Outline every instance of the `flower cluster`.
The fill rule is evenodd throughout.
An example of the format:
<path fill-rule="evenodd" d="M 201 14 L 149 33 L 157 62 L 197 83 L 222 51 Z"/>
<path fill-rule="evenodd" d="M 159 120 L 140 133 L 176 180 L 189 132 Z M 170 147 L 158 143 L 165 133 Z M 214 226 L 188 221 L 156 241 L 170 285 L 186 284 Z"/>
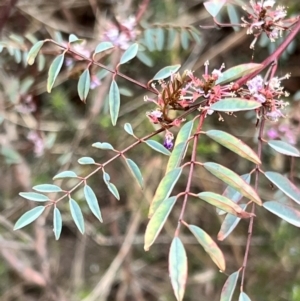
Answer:
<path fill-rule="evenodd" d="M 274 9 L 275 0 L 262 0 L 258 1 L 254 0 L 250 0 L 250 6 L 243 6 L 243 9 L 247 11 L 248 15 L 247 20 L 244 18 L 242 18 L 243 23 L 242 26 L 247 28 L 247 34 L 253 34 L 255 37 L 249 48 L 253 49 L 256 42 L 261 33 L 264 31 L 269 38 L 271 42 L 273 42 L 282 36 L 282 32 L 287 29 L 292 24 L 288 24 L 288 20 L 284 20 L 287 14 L 286 8 L 283 6 L 278 6 Z"/>
<path fill-rule="evenodd" d="M 285 117 L 281 110 L 285 108 L 288 104 L 288 102 L 285 102 L 279 98 L 283 96 L 287 97 L 289 94 L 283 90 L 283 88 L 281 85 L 281 80 L 289 78 L 291 76 L 288 74 L 282 78 L 275 77 L 271 78 L 268 82 L 264 82 L 263 78 L 259 75 L 248 81 L 246 85 L 247 85 L 248 89 L 244 95 L 245 96 L 253 99 L 263 104 L 263 106 L 265 109 L 264 113 L 264 117 L 272 121 L 277 121 L 281 117 Z"/>
<path fill-rule="evenodd" d="M 143 100 L 152 102 L 156 105 L 156 109 L 145 114 L 153 124 L 159 124 L 166 129 L 165 145 L 168 149 L 172 148 L 172 143 L 173 137 L 167 129 L 171 126 L 180 126 L 184 119 L 182 118 L 170 118 L 169 114 L 171 110 L 180 111 L 186 111 L 191 108 L 196 107 L 200 110 L 205 110 L 207 114 L 211 114 L 214 112 L 210 109 L 210 105 L 225 97 L 232 97 L 234 96 L 229 85 L 217 85 L 216 82 L 222 75 L 222 69 L 225 68 L 224 64 L 218 69 L 214 69 L 210 74 L 208 70 L 209 63 L 205 62 L 205 71 L 201 78 L 196 77 L 191 70 L 186 70 L 182 75 L 178 73 L 172 74 L 169 82 L 159 81 L 161 89 L 160 92 L 153 83 L 152 88 L 158 92 L 158 97 L 154 99 L 147 96 Z"/>

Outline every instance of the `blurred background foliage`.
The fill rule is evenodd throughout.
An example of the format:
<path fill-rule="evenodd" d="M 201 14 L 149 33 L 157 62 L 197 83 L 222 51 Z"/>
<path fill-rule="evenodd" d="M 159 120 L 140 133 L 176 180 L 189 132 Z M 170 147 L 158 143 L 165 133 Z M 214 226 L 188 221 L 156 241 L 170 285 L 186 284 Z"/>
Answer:
<path fill-rule="evenodd" d="M 98 141 L 111 143 L 119 151 L 134 141 L 123 129 L 124 122 L 130 122 L 139 138 L 154 129 L 144 114 L 154 108 L 143 101 L 145 91 L 119 78 L 118 83 L 123 88 L 122 105 L 117 126 L 113 128 L 108 114 L 107 97 L 111 76 L 93 67 L 93 72 L 102 83 L 90 91 L 86 106 L 77 95 L 77 80 L 86 65 L 83 61 L 71 61 L 71 66 L 65 65 L 51 94 L 46 93 L 47 69 L 60 50 L 47 43 L 33 66 L 26 66 L 26 53 L 35 41 L 48 38 L 66 42 L 70 33 L 87 40 L 83 50 L 91 52 L 100 41 L 106 27 L 135 15 L 145 1 L 83 0 L 55 0 L 49 1 L 5 0 L 0 3 L 0 144 L 1 148 L 0 189 L 0 252 L 2 259 L 0 263 L 0 295 L 2 301 L 65 300 L 167 301 L 175 300 L 169 280 L 167 264 L 169 247 L 180 211 L 180 203 L 176 205 L 162 232 L 148 253 L 143 250 L 143 235 L 147 222 L 148 207 L 157 185 L 164 174 L 167 158 L 141 144 L 127 155 L 141 167 L 146 187 L 142 192 L 131 176 L 123 161 L 115 161 L 106 168 L 113 182 L 118 188 L 122 199 L 117 202 L 102 182 L 102 174 L 97 174 L 88 181 L 97 195 L 105 222 L 101 225 L 90 212 L 84 200 L 82 189 L 72 195 L 82 208 L 85 218 L 86 234 L 82 237 L 71 218 L 67 200 L 60 202 L 59 207 L 63 213 L 63 231 L 60 241 L 55 241 L 52 230 L 52 213 L 48 211 L 33 224 L 13 233 L 13 224 L 20 215 L 34 205 L 18 196 L 19 191 L 29 191 L 33 185 L 52 182 L 52 177 L 60 171 L 71 169 L 81 176 L 91 172 L 90 166 L 78 166 L 77 159 L 83 156 L 90 156 L 103 163 L 111 157 L 111 153 L 92 148 L 91 144 Z M 182 64 L 182 70 L 191 69 L 199 76 L 204 72 L 203 63 L 210 59 L 210 69 L 219 68 L 224 61 L 227 68 L 242 63 L 262 61 L 276 46 L 261 39 L 254 52 L 248 48 L 253 38 L 246 35 L 244 30 L 235 31 L 231 28 L 199 30 L 199 25 L 212 25 L 212 20 L 203 7 L 203 1 L 151 0 L 138 27 L 137 39 L 143 50 L 140 58 L 123 66 L 120 71 L 145 84 L 158 70 L 167 65 Z M 300 301 L 300 249 L 299 230 L 260 208 L 257 213 L 246 276 L 246 291 L 253 301 Z M 189 272 L 185 301 L 218 301 L 226 276 L 219 272 L 209 257 L 189 232 L 183 231 L 182 238 L 188 254 Z M 278 77 L 291 71 L 293 77 L 283 83 L 290 93 L 288 117 L 279 124 L 269 123 L 267 129 L 276 128 L 281 139 L 290 139 L 287 133 L 293 136 L 299 149 L 300 115 L 300 70 L 299 65 L 300 45 L 298 36 L 279 62 Z M 239 137 L 255 149 L 256 121 L 253 115 L 239 113 L 236 117 L 226 116 L 224 122 L 218 121 L 217 115 L 206 119 L 204 130 L 215 128 L 224 130 Z M 206 137 L 201 137 L 198 152 L 199 161 L 216 161 L 242 174 L 254 167 Z M 241 266 L 246 243 L 248 221 L 244 219 L 226 240 L 219 243 L 225 255 L 229 275 Z M 222 218 L 217 215 L 212 207 L 194 199 L 190 199 L 185 216 L 187 222 L 200 226 L 216 240 Z M 289 158 L 274 153 L 266 147 L 263 156 L 263 170 L 274 170 L 283 174 L 289 173 L 291 163 Z M 199 168 L 193 180 L 193 190 L 197 192 L 208 190 L 222 192 L 225 188 L 223 184 Z M 262 180 L 260 190 L 263 200 L 271 200 L 278 193 L 266 180 Z M 220 16 L 224 23 L 241 17 L 242 9 L 232 6 Z M 300 2 L 292 0 L 278 3 L 288 5 L 289 15 L 300 13 Z M 100 60 L 112 66 L 118 61 L 120 50 Z M 149 35 L 156 33 L 165 39 L 155 44 L 149 43 Z M 175 193 L 185 190 L 186 173 L 175 188 Z M 72 178 L 59 183 L 65 190 L 75 185 Z M 294 181 L 299 184 L 299 166 L 294 163 Z"/>

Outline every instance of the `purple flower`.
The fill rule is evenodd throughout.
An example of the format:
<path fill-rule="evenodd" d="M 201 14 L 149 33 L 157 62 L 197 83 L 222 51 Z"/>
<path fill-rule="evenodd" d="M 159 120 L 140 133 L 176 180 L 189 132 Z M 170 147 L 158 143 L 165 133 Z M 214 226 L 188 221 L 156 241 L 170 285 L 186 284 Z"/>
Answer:
<path fill-rule="evenodd" d="M 174 137 L 172 133 L 168 131 L 166 131 L 164 143 L 163 144 L 166 149 L 170 150 L 172 149 L 174 144 L 173 141 Z"/>

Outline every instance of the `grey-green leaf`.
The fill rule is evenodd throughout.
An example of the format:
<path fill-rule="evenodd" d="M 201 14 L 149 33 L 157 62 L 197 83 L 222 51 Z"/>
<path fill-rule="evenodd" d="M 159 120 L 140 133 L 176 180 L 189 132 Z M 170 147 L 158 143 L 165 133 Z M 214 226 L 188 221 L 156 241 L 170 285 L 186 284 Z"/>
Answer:
<path fill-rule="evenodd" d="M 64 171 L 59 173 L 53 177 L 53 180 L 64 178 L 76 178 L 78 177 L 76 173 L 73 171 Z"/>
<path fill-rule="evenodd" d="M 188 269 L 186 252 L 184 246 L 178 236 L 174 238 L 171 244 L 169 255 L 169 271 L 171 282 L 175 296 L 178 301 L 182 301 L 184 296 L 187 277 Z"/>
<path fill-rule="evenodd" d="M 90 209 L 94 215 L 98 218 L 100 222 L 104 222 L 103 221 L 98 201 L 94 192 L 91 188 L 90 186 L 86 185 L 84 187 L 84 192 L 85 198 L 87 202 Z"/>
<path fill-rule="evenodd" d="M 257 154 L 247 145 L 239 139 L 228 133 L 223 131 L 217 130 L 211 130 L 206 132 L 206 135 L 220 144 L 234 152 L 240 156 L 257 164 L 261 164 L 261 162 Z"/>
<path fill-rule="evenodd" d="M 107 187 L 112 194 L 114 195 L 117 200 L 120 200 L 120 196 L 118 191 L 116 187 L 113 183 L 107 182 L 106 181 Z"/>
<path fill-rule="evenodd" d="M 241 177 L 231 170 L 219 164 L 212 162 L 207 162 L 202 165 L 207 169 L 207 170 L 224 182 L 232 187 L 243 195 L 256 203 L 261 206 L 262 202 L 256 191 L 243 179 Z"/>
<path fill-rule="evenodd" d="M 166 221 L 176 201 L 176 196 L 174 196 L 163 200 L 163 201 L 158 208 L 154 213 L 149 222 L 146 229 L 145 234 L 145 240 L 144 247 L 145 251 L 148 251 L 150 247 L 155 241 Z"/>
<path fill-rule="evenodd" d="M 273 201 L 267 201 L 269 202 L 264 202 L 263 207 L 265 208 L 282 219 L 293 225 L 297 227 L 300 227 L 300 211 L 294 208 L 279 202 Z"/>
<path fill-rule="evenodd" d="M 143 178 L 140 170 L 136 163 L 130 159 L 126 159 L 126 162 L 130 170 L 134 177 L 137 181 L 141 188 L 143 189 Z"/>
<path fill-rule="evenodd" d="M 82 212 L 79 206 L 75 200 L 71 199 L 70 198 L 69 203 L 70 209 L 72 217 L 79 231 L 80 231 L 83 235 L 85 231 L 84 218 Z"/>
<path fill-rule="evenodd" d="M 90 89 L 90 73 L 88 69 L 86 69 L 81 75 L 79 79 L 77 88 L 78 92 L 78 94 L 80 98 L 83 102 L 85 102 Z"/>
<path fill-rule="evenodd" d="M 48 193 L 57 192 L 61 192 L 62 190 L 59 186 L 51 184 L 40 184 L 42 185 L 37 185 L 33 187 L 34 190 L 40 192 Z"/>
<path fill-rule="evenodd" d="M 114 125 L 116 125 L 119 113 L 120 105 L 120 95 L 119 88 L 115 80 L 113 80 L 110 87 L 109 94 L 109 103 L 110 113 L 113 126 Z"/>
<path fill-rule="evenodd" d="M 188 138 L 190 137 L 194 122 L 193 120 L 192 120 L 183 125 L 177 135 L 177 137 L 170 157 L 167 166 L 166 173 L 167 173 L 171 170 L 179 166 L 183 158 L 186 151 Z"/>
<path fill-rule="evenodd" d="M 254 100 L 248 100 L 241 98 L 225 98 L 227 99 L 222 99 L 219 101 L 211 105 L 210 108 L 212 110 L 222 112 L 233 112 L 244 111 L 253 110 L 258 108 L 262 106 L 263 105 L 259 102 Z"/>
<path fill-rule="evenodd" d="M 148 146 L 157 151 L 165 155 L 170 156 L 171 152 L 168 150 L 162 145 L 158 142 L 154 140 L 146 140 L 145 142 Z"/>
<path fill-rule="evenodd" d="M 231 274 L 226 281 L 222 289 L 220 301 L 231 301 L 232 299 L 233 294 L 236 287 L 237 282 L 239 275 L 239 271 L 238 271 Z"/>
<path fill-rule="evenodd" d="M 144 52 L 146 51 L 139 51 L 137 54 L 137 58 L 143 63 L 147 66 L 149 67 L 153 67 L 154 63 L 150 56 L 149 56 Z"/>
<path fill-rule="evenodd" d="M 62 227 L 62 219 L 61 214 L 58 208 L 56 207 L 54 208 L 53 217 L 53 229 L 56 241 L 57 240 L 60 238 Z"/>
<path fill-rule="evenodd" d="M 99 149 L 108 150 L 114 150 L 113 146 L 110 144 L 106 142 L 95 142 L 97 143 L 93 143 L 92 146 Z"/>
<path fill-rule="evenodd" d="M 300 204 L 300 191 L 289 179 L 278 173 L 274 172 L 265 172 L 265 176 L 274 184 L 284 193 L 289 197 L 295 201 L 296 203 Z"/>
<path fill-rule="evenodd" d="M 17 230 L 31 223 L 39 217 L 43 212 L 45 208 L 44 206 L 38 206 L 28 211 L 21 216 L 16 223 L 14 227 L 14 230 Z"/>
<path fill-rule="evenodd" d="M 42 194 L 33 192 L 20 192 L 19 195 L 24 198 L 32 201 L 41 202 L 45 202 L 51 200 L 48 197 Z"/>
<path fill-rule="evenodd" d="M 157 49 L 158 51 L 162 51 L 164 44 L 164 29 L 160 27 L 159 27 L 157 28 L 156 28 L 154 32 L 156 37 L 156 43 Z"/>
<path fill-rule="evenodd" d="M 236 227 L 241 219 L 241 218 L 231 214 L 227 214 L 225 218 L 222 223 L 221 228 L 217 236 L 218 240 L 223 241 Z M 240 206 L 245 212 L 247 205 L 247 204 L 241 204 Z"/>
<path fill-rule="evenodd" d="M 241 292 L 239 296 L 239 300 L 237 301 L 251 301 L 251 300 L 247 294 L 243 292 Z"/>
<path fill-rule="evenodd" d="M 44 43 L 44 41 L 39 41 L 33 45 L 30 50 L 27 57 L 27 61 L 28 65 L 32 65 L 34 63 L 35 59 Z"/>
<path fill-rule="evenodd" d="M 83 165 L 94 164 L 96 163 L 93 158 L 89 157 L 83 157 L 79 159 L 78 158 L 78 163 Z"/>
<path fill-rule="evenodd" d="M 51 91 L 55 81 L 60 71 L 63 64 L 64 58 L 64 54 L 61 54 L 55 58 L 50 66 L 48 74 L 47 87 L 47 92 L 50 93 Z"/>
<path fill-rule="evenodd" d="M 125 51 L 121 57 L 120 62 L 120 64 L 124 64 L 131 60 L 132 59 L 137 55 L 138 49 L 138 45 L 139 44 L 135 43 L 133 44 Z"/>
<path fill-rule="evenodd" d="M 149 215 L 150 219 L 152 217 L 154 213 L 163 201 L 169 197 L 182 172 L 182 168 L 175 168 L 166 174 L 163 178 L 159 184 L 152 201 L 150 207 L 149 211 Z"/>
<path fill-rule="evenodd" d="M 300 157 L 300 152 L 293 146 L 283 141 L 277 140 L 270 140 L 269 142 L 268 140 L 268 145 L 278 152 L 285 155 L 290 156 Z"/>
<path fill-rule="evenodd" d="M 69 37 L 69 43 L 75 43 L 78 42 L 76 43 L 82 42 L 82 39 L 79 39 L 76 35 L 72 34 L 70 34 Z"/>
<path fill-rule="evenodd" d="M 161 69 L 161 70 L 157 72 L 153 78 L 153 80 L 159 80 L 164 79 L 171 76 L 173 74 L 177 72 L 181 66 L 182 65 L 176 64 L 178 65 L 167 66 Z"/>
<path fill-rule="evenodd" d="M 94 56 L 99 53 L 105 51 L 114 47 L 114 46 L 111 42 L 105 41 L 107 42 L 102 42 L 97 45 L 94 53 Z"/>
<path fill-rule="evenodd" d="M 130 135 L 134 135 L 132 127 L 130 123 L 125 123 L 124 126 L 124 130 Z"/>

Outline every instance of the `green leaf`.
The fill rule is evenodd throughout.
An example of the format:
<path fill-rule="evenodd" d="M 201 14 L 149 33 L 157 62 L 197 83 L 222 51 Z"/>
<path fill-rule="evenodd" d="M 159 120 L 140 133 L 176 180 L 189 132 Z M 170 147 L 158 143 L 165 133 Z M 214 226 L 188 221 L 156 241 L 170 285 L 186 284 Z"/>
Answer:
<path fill-rule="evenodd" d="M 114 195 L 117 200 L 120 200 L 120 196 L 118 191 L 116 187 L 113 183 L 107 182 L 106 185 L 107 183 L 107 187 L 112 194 Z"/>
<path fill-rule="evenodd" d="M 196 28 L 192 27 L 190 31 L 190 33 L 194 41 L 199 45 L 200 45 L 202 41 L 201 36 L 199 32 Z"/>
<path fill-rule="evenodd" d="M 64 54 L 61 54 L 55 58 L 50 66 L 48 74 L 47 87 L 47 92 L 50 93 L 54 84 L 55 81 L 61 69 L 64 59 Z"/>
<path fill-rule="evenodd" d="M 228 198 L 234 202 L 237 203 L 242 199 L 243 195 L 230 186 L 227 186 L 222 195 Z M 245 180 L 247 184 L 250 184 L 251 178 L 251 174 L 245 174 L 240 176 L 243 180 Z M 225 212 L 221 210 L 218 209 L 217 211 L 219 215 L 225 214 Z"/>
<path fill-rule="evenodd" d="M 243 179 L 234 172 L 231 170 L 219 164 L 211 162 L 207 162 L 202 165 L 206 168 L 206 169 L 218 178 L 235 189 L 247 198 L 253 201 L 259 205 L 261 206 L 262 202 L 256 191 Z"/>
<path fill-rule="evenodd" d="M 150 57 L 143 51 L 139 51 L 137 54 L 137 58 L 144 64 L 149 67 L 153 67 L 154 65 L 154 63 L 151 57 Z"/>
<path fill-rule="evenodd" d="M 125 123 L 124 126 L 124 130 L 130 135 L 134 135 L 132 127 L 130 123 Z"/>
<path fill-rule="evenodd" d="M 88 69 L 86 69 L 81 75 L 79 79 L 77 88 L 79 97 L 83 102 L 85 102 L 90 89 L 90 73 Z"/>
<path fill-rule="evenodd" d="M 221 228 L 217 236 L 218 240 L 223 241 L 236 227 L 241 219 L 241 218 L 238 217 L 231 214 L 227 214 L 223 222 L 222 223 Z M 240 207 L 245 211 L 247 206 L 246 204 L 241 204 Z"/>
<path fill-rule="evenodd" d="M 184 296 L 188 270 L 187 262 L 187 258 L 184 246 L 181 241 L 178 237 L 174 237 L 171 244 L 169 255 L 169 273 L 171 281 L 175 296 L 178 301 L 182 301 Z"/>
<path fill-rule="evenodd" d="M 31 223 L 39 217 L 43 212 L 45 208 L 44 206 L 38 206 L 28 211 L 21 216 L 17 221 L 14 227 L 14 230 L 17 230 Z"/>
<path fill-rule="evenodd" d="M 225 98 L 227 99 L 222 99 L 219 101 L 211 105 L 210 108 L 212 110 L 222 112 L 229 112 L 246 111 L 256 109 L 262 106 L 262 104 L 257 101 L 251 100 L 246 100 L 242 98 Z"/>
<path fill-rule="evenodd" d="M 93 143 L 92 146 L 99 149 L 108 150 L 114 150 L 113 146 L 110 144 L 106 142 L 100 143 L 102 142 L 95 142 L 97 143 Z"/>
<path fill-rule="evenodd" d="M 144 31 L 146 45 L 149 51 L 151 52 L 155 50 L 154 35 L 153 36 L 154 30 L 149 28 L 145 30 L 145 33 Z"/>
<path fill-rule="evenodd" d="M 285 155 L 290 156 L 300 157 L 300 152 L 293 146 L 283 141 L 277 140 L 270 140 L 269 142 L 268 140 L 268 145 L 278 152 Z"/>
<path fill-rule="evenodd" d="M 157 188 L 151 204 L 150 206 L 149 213 L 149 218 L 151 218 L 152 217 L 154 213 L 163 201 L 169 197 L 182 172 L 182 168 L 175 168 L 166 174 L 163 178 L 159 184 Z"/>
<path fill-rule="evenodd" d="M 226 0 L 212 0 L 203 3 L 205 8 L 212 17 L 216 17 L 226 2 Z"/>
<path fill-rule="evenodd" d="M 300 227 L 300 211 L 296 210 L 296 209 L 285 204 L 274 201 L 268 201 L 263 204 L 264 209 L 265 208 L 282 219 L 293 225 L 297 227 Z"/>
<path fill-rule="evenodd" d="M 104 172 L 103 173 L 103 179 L 106 184 L 109 183 L 110 179 L 110 177 L 108 173 Z"/>
<path fill-rule="evenodd" d="M 223 131 L 215 130 L 211 130 L 206 132 L 206 135 L 220 144 L 234 152 L 240 156 L 257 164 L 261 164 L 261 162 L 257 154 L 247 145 L 239 139 Z"/>
<path fill-rule="evenodd" d="M 222 289 L 220 301 L 231 301 L 232 299 L 233 294 L 236 287 L 237 282 L 239 275 L 239 271 L 238 271 L 231 274 L 226 281 Z"/>
<path fill-rule="evenodd" d="M 48 193 L 57 192 L 61 192 L 62 190 L 59 186 L 51 184 L 40 184 L 42 185 L 37 185 L 33 187 L 33 190 L 40 192 Z"/>
<path fill-rule="evenodd" d="M 168 150 L 162 145 L 158 142 L 154 140 L 146 140 L 145 142 L 148 146 L 157 151 L 165 155 L 170 156 L 171 152 Z"/>
<path fill-rule="evenodd" d="M 93 158 L 89 157 L 83 157 L 79 159 L 78 158 L 78 163 L 83 165 L 94 164 L 96 163 Z"/>
<path fill-rule="evenodd" d="M 94 192 L 91 188 L 90 186 L 86 185 L 84 187 L 84 192 L 85 198 L 87 202 L 90 209 L 94 215 L 98 218 L 100 222 L 103 222 L 100 209 L 98 202 L 98 201 Z"/>
<path fill-rule="evenodd" d="M 172 27 L 168 29 L 168 38 L 167 45 L 169 46 L 167 46 L 170 51 L 172 49 L 176 38 L 177 32 L 174 28 L 173 29 Z"/>
<path fill-rule="evenodd" d="M 43 69 L 44 71 L 44 69 L 46 62 L 45 56 L 43 54 L 39 54 L 38 59 L 37 66 L 38 64 L 37 68 L 40 73 Z"/>
<path fill-rule="evenodd" d="M 77 227 L 82 234 L 84 234 L 85 231 L 84 220 L 82 212 L 79 206 L 75 200 L 71 199 L 70 198 L 69 203 L 70 209 L 72 217 Z"/>
<path fill-rule="evenodd" d="M 155 74 L 153 80 L 159 80 L 164 79 L 171 76 L 171 74 L 176 73 L 179 69 L 182 66 L 178 64 L 177 65 L 167 66 L 163 68 Z"/>
<path fill-rule="evenodd" d="M 216 84 L 216 85 L 221 84 L 222 84 L 234 81 L 234 80 L 247 75 L 258 70 L 262 68 L 263 66 L 262 64 L 252 63 L 246 63 L 248 64 L 243 64 L 235 66 L 229 69 L 222 73 L 222 76 L 217 79 Z"/>
<path fill-rule="evenodd" d="M 181 29 L 180 37 L 181 41 L 181 45 L 184 50 L 187 50 L 189 47 L 189 35 L 188 31 L 187 31 L 183 29 Z"/>
<path fill-rule="evenodd" d="M 69 40 L 68 38 L 69 43 L 80 43 L 84 40 L 78 38 L 76 35 L 72 34 L 70 34 L 69 36 Z"/>
<path fill-rule="evenodd" d="M 61 234 L 62 226 L 62 219 L 61 214 L 58 208 L 56 207 L 54 208 L 53 217 L 53 229 L 56 241 L 57 240 L 59 240 Z"/>
<path fill-rule="evenodd" d="M 132 44 L 128 49 L 127 47 L 127 49 L 123 54 L 121 57 L 120 61 L 119 65 L 124 64 L 126 63 L 132 59 L 136 56 L 138 51 L 138 47 L 139 47 L 137 43 Z"/>
<path fill-rule="evenodd" d="M 239 296 L 239 300 L 237 301 L 251 301 L 251 300 L 246 293 L 242 292 L 241 292 Z"/>
<path fill-rule="evenodd" d="M 65 171 L 61 172 L 55 176 L 54 175 L 53 180 L 64 178 L 76 178 L 78 177 L 76 173 L 72 171 Z"/>
<path fill-rule="evenodd" d="M 166 173 L 167 173 L 171 170 L 179 166 L 184 156 L 186 151 L 188 138 L 190 137 L 194 122 L 193 120 L 184 124 L 179 131 L 170 157 L 167 166 Z"/>
<path fill-rule="evenodd" d="M 145 240 L 144 247 L 145 251 L 148 251 L 150 247 L 154 242 L 159 234 L 165 223 L 176 201 L 176 196 L 173 196 L 162 201 L 162 202 L 154 213 L 149 222 L 146 229 L 145 234 Z"/>
<path fill-rule="evenodd" d="M 289 181 L 289 179 L 278 173 L 274 172 L 265 172 L 265 176 L 275 185 L 284 193 L 289 197 L 295 201 L 296 203 L 300 204 L 300 191 L 293 183 Z"/>
<path fill-rule="evenodd" d="M 33 192 L 20 192 L 19 195 L 24 198 L 29 200 L 39 202 L 43 202 L 50 201 L 50 199 L 46 196 L 42 194 Z"/>
<path fill-rule="evenodd" d="M 103 42 L 99 43 L 96 47 L 95 52 L 94 51 L 93 57 L 97 54 L 101 52 L 105 51 L 109 49 L 114 48 L 114 45 L 110 42 Z"/>
<path fill-rule="evenodd" d="M 143 178 L 139 168 L 135 162 L 130 159 L 126 159 L 126 162 L 132 174 L 137 181 L 141 188 L 143 189 Z"/>
<path fill-rule="evenodd" d="M 118 86 L 115 80 L 113 80 L 110 87 L 109 94 L 109 103 L 110 113 L 113 126 L 114 125 L 116 125 L 118 117 L 120 106 L 120 94 Z"/>
<path fill-rule="evenodd" d="M 162 51 L 163 50 L 164 42 L 164 29 L 160 27 L 156 28 L 154 32 L 155 32 L 156 40 L 156 46 L 158 51 Z"/>
<path fill-rule="evenodd" d="M 189 230 L 191 231 L 201 245 L 221 271 L 225 271 L 226 267 L 225 259 L 223 254 L 219 247 L 218 246 L 214 241 L 205 231 L 198 227 L 194 225 L 188 225 Z"/>
<path fill-rule="evenodd" d="M 202 193 L 198 193 L 198 197 L 214 206 L 223 210 L 229 213 L 242 218 L 249 218 L 254 215 L 253 214 L 246 212 L 238 205 L 229 199 L 219 194 L 212 192 L 200 192 Z"/>
<path fill-rule="evenodd" d="M 44 41 L 39 41 L 33 45 L 30 50 L 27 57 L 27 61 L 28 65 L 33 65 L 33 64 L 35 60 L 35 59 L 44 43 Z"/>

